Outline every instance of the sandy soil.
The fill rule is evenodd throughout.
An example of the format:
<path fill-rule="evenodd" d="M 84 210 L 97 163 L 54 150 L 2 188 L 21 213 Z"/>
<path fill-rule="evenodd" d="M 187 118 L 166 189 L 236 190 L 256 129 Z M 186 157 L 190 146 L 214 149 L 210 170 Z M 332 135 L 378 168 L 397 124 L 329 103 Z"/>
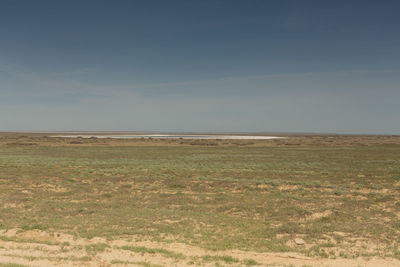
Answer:
<path fill-rule="evenodd" d="M 166 243 L 140 240 L 133 237 L 129 239 L 109 240 L 103 238 L 83 239 L 60 233 L 51 234 L 38 230 L 23 231 L 16 229 L 1 231 L 0 250 L 0 262 L 20 264 L 32 266 L 147 266 L 180 266 L 191 266 L 195 265 L 206 266 L 215 266 L 216 261 L 203 261 L 202 256 L 232 256 L 240 261 L 232 263 L 226 262 L 218 262 L 226 266 L 244 266 L 246 261 L 251 259 L 257 262 L 259 266 L 334 266 L 400 266 L 400 261 L 393 259 L 366 258 L 344 259 L 311 258 L 295 253 L 263 253 L 235 250 L 219 252 L 208 251 L 201 248 L 178 243 Z M 183 255 L 180 259 L 161 252 L 154 253 L 138 252 L 121 249 L 122 246 L 143 247 L 150 249 L 163 249 L 173 253 Z M 90 250 L 90 245 L 103 244 L 106 248 L 95 250 Z"/>

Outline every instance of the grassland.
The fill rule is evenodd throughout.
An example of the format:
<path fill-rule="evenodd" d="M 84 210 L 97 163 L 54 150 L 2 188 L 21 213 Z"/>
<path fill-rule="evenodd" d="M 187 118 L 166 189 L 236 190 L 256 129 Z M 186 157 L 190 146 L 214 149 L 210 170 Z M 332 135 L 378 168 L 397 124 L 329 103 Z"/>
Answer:
<path fill-rule="evenodd" d="M 0 260 L 6 266 L 68 264 L 83 265 L 88 264 L 155 266 L 175 265 L 230 266 L 284 264 L 317 266 L 321 263 L 334 266 L 380 264 L 397 266 L 400 255 L 400 136 L 293 136 L 287 139 L 251 141 L 179 140 L 128 140 L 51 138 L 38 134 L 13 134 L 2 133 L 0 137 Z"/>

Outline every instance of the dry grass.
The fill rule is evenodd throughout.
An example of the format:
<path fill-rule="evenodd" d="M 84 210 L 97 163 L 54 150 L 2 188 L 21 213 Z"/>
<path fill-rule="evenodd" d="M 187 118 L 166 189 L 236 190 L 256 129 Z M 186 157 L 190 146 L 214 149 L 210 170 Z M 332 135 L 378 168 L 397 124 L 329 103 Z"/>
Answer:
<path fill-rule="evenodd" d="M 400 235 L 400 136 L 298 136 L 277 140 L 129 140 L 49 138 L 39 134 L 2 134 L 0 136 L 0 229 L 9 230 L 1 235 L 0 255 L 12 255 L 9 244 L 27 243 L 32 242 L 65 250 L 66 256 L 60 262 L 103 262 L 124 265 L 166 264 L 235 265 L 268 264 L 267 257 L 274 258 L 271 253 L 294 253 L 306 257 L 333 260 L 400 258 L 398 243 Z M 185 250 L 165 249 L 169 244 L 182 244 L 188 248 L 200 248 L 202 253 L 192 254 Z M 111 253 L 133 253 L 136 259 L 102 258 Z M 27 259 L 15 254 L 0 261 L 26 264 Z M 58 261 L 39 254 L 27 263 Z M 294 238 L 303 238 L 305 245 L 296 245 Z M 162 245 L 158 247 L 142 245 L 144 241 Z M 80 247 L 72 238 L 82 241 Z M 120 244 L 112 243 L 122 240 L 128 243 Z M 292 264 L 306 264 L 308 262 L 298 261 Z M 71 234 L 71 240 L 61 238 Z M 9 261 L 18 258 L 22 261 Z"/>

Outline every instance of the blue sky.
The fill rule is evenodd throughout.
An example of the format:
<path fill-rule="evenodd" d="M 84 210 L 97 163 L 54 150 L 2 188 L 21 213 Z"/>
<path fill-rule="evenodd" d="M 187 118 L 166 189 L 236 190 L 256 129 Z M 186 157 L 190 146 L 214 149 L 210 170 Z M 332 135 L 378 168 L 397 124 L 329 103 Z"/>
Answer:
<path fill-rule="evenodd" d="M 0 130 L 29 131 L 111 130 L 166 131 L 231 131 L 248 132 L 273 131 L 400 134 L 400 15 L 400 3 L 396 1 L 244 1 L 80 1 L 2 0 L 0 4 Z"/>

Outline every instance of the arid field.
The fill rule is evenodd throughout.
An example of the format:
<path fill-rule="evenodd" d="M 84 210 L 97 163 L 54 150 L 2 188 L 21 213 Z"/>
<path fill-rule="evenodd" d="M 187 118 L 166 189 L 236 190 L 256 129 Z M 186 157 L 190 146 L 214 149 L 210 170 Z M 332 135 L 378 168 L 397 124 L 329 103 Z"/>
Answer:
<path fill-rule="evenodd" d="M 123 139 L 95 138 L 54 138 L 48 134 L 0 133 L 0 266 L 245 266 L 400 266 L 400 136 L 288 135 L 286 139 L 258 140 Z"/>

